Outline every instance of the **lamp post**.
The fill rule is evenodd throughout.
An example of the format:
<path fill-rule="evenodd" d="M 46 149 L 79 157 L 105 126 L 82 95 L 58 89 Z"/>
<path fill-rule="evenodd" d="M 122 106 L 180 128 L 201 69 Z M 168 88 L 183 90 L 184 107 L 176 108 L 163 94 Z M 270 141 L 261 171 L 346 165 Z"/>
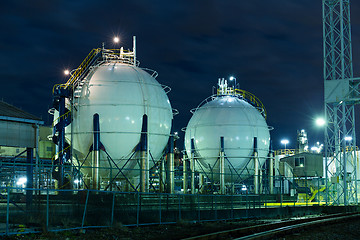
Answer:
<path fill-rule="evenodd" d="M 235 93 L 236 85 L 236 78 L 234 76 L 230 76 L 229 80 L 232 81 L 234 81 L 234 91 Z"/>
<path fill-rule="evenodd" d="M 114 44 L 115 44 L 119 43 L 120 39 L 119 37 L 115 36 L 113 39 Z M 121 60 L 122 55 L 121 57 L 122 53 L 121 48 L 119 48 L 119 57 Z"/>
<path fill-rule="evenodd" d="M 284 144 L 285 146 L 285 153 L 286 151 L 286 146 L 289 142 L 290 141 L 286 139 L 282 139 L 284 140 L 281 140 L 281 144 Z"/>

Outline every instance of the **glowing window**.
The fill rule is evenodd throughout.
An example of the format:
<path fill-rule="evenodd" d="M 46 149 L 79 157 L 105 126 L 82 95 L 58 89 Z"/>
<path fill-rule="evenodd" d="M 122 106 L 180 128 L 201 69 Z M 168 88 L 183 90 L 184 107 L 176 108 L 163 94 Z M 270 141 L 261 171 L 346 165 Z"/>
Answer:
<path fill-rule="evenodd" d="M 305 157 L 295 157 L 295 167 L 304 167 L 305 163 Z"/>

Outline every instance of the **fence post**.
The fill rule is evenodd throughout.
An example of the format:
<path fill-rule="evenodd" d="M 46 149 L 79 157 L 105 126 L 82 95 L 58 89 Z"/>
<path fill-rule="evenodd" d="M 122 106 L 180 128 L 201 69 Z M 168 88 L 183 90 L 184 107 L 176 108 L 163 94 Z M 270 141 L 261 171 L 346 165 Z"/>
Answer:
<path fill-rule="evenodd" d="M 248 193 L 246 190 L 246 218 L 248 218 Z"/>
<path fill-rule="evenodd" d="M 181 220 L 181 207 L 180 194 L 178 194 L 178 199 L 179 213 L 179 220 Z"/>
<path fill-rule="evenodd" d="M 233 204 L 233 196 L 235 195 L 231 194 L 231 219 L 234 219 Z"/>
<path fill-rule="evenodd" d="M 261 218 L 261 196 L 259 193 L 259 215 Z"/>
<path fill-rule="evenodd" d="M 48 231 L 49 227 L 49 190 L 47 186 L 47 193 L 46 208 L 46 231 Z"/>
<path fill-rule="evenodd" d="M 198 204 L 197 203 L 198 207 L 198 221 L 200 224 L 200 218 L 201 220 L 200 213 L 200 207 L 199 194 L 195 195 L 197 196 L 197 200 Z"/>
<path fill-rule="evenodd" d="M 113 192 L 113 198 L 112 205 L 111 220 L 111 226 L 113 226 L 114 217 L 114 213 L 115 201 L 115 192 Z"/>
<path fill-rule="evenodd" d="M 140 194 L 141 193 L 137 192 L 137 224 L 136 224 L 138 228 L 139 224 L 140 210 Z"/>
<path fill-rule="evenodd" d="M 215 199 L 215 220 L 217 221 L 218 218 L 217 213 L 217 196 L 215 195 L 213 195 Z"/>
<path fill-rule="evenodd" d="M 83 229 L 84 225 L 84 224 L 86 213 L 88 203 L 89 193 L 91 191 L 87 190 L 86 202 L 85 203 L 83 217 L 82 222 L 82 226 L 81 226 Z"/>
<path fill-rule="evenodd" d="M 9 233 L 9 213 L 10 209 L 9 211 L 10 197 L 10 189 L 11 188 L 7 187 L 7 209 L 6 214 L 7 212 L 6 217 L 6 235 L 10 234 Z"/>
<path fill-rule="evenodd" d="M 161 217 L 162 210 L 161 208 L 162 204 L 161 206 L 162 203 L 161 198 L 162 196 L 160 192 L 158 196 L 159 196 L 159 224 L 163 223 L 162 222 L 161 220 L 162 216 Z M 168 198 L 168 195 L 167 196 Z"/>

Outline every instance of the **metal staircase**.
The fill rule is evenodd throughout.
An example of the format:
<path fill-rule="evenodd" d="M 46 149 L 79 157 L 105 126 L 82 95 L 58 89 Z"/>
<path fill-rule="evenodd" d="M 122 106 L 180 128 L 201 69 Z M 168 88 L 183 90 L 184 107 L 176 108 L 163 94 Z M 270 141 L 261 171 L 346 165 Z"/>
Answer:
<path fill-rule="evenodd" d="M 52 140 L 57 146 L 57 153 L 54 157 L 53 162 L 52 175 L 54 179 L 58 180 L 59 184 L 59 188 L 64 188 L 68 184 L 68 180 L 64 178 L 64 170 L 63 166 L 71 159 L 71 147 L 69 142 L 65 138 L 65 128 L 72 122 L 72 114 L 70 109 L 66 105 L 66 99 L 72 101 L 74 97 L 80 97 L 81 89 L 84 83 L 83 78 L 89 73 L 91 66 L 97 63 L 97 62 L 101 56 L 101 49 L 93 49 L 80 65 L 80 66 L 71 73 L 68 81 L 64 84 L 58 84 L 53 87 L 53 110 L 48 112 L 54 113 L 56 109 L 59 113 L 59 117 L 53 121 L 53 133 Z"/>

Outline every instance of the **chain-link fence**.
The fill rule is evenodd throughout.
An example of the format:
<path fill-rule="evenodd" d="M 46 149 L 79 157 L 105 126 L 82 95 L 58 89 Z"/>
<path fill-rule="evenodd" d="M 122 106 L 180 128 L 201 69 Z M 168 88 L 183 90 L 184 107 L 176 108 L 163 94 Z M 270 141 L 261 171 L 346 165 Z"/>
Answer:
<path fill-rule="evenodd" d="M 174 170 L 175 194 L 163 193 L 161 184 L 166 184 L 159 173 L 154 168 L 149 172 L 150 182 L 149 192 L 139 192 L 139 183 L 132 182 L 134 188 L 124 186 L 124 182 L 116 181 L 111 184 L 107 183 L 99 190 L 88 190 L 84 183 L 87 178 L 81 177 L 80 172 L 76 166 L 67 166 L 65 173 L 71 173 L 70 184 L 66 185 L 69 189 L 62 189 L 56 186 L 56 182 L 52 177 L 52 165 L 33 165 L 33 185 L 38 188 L 26 188 L 26 176 L 29 163 L 1 162 L 0 213 L 0 235 L 7 235 L 12 234 L 103 227 L 110 227 L 119 225 L 128 226 L 133 226 L 176 223 L 181 221 L 197 222 L 242 219 L 257 217 L 268 217 L 286 214 L 291 207 L 293 214 L 304 206 L 325 205 L 326 193 L 324 177 L 282 176 L 284 175 L 269 176 L 264 173 L 237 181 L 233 181 L 240 175 L 234 174 L 227 177 L 225 194 L 220 194 L 220 183 L 214 172 L 206 173 L 197 172 L 192 175 L 191 169 L 187 169 L 187 175 L 180 166 Z M 255 176 L 259 179 L 259 194 L 254 194 L 253 187 Z M 191 189 L 191 181 L 195 184 L 195 194 L 189 194 Z M 183 184 L 185 175 L 188 184 Z M 329 198 L 327 205 L 332 205 Z"/>
<path fill-rule="evenodd" d="M 167 224 L 182 221 L 198 222 L 239 219 L 269 216 L 269 209 L 280 208 L 287 206 L 297 206 L 298 199 L 287 194 L 260 195 L 244 194 L 230 195 L 180 194 L 125 192 L 86 190 L 35 189 L 6 187 L 2 188 L 0 208 L 1 215 L 0 224 L 0 235 L 11 234 L 50 231 L 58 231 L 75 229 L 116 226 L 120 224 L 126 226 L 135 226 L 157 224 Z"/>

